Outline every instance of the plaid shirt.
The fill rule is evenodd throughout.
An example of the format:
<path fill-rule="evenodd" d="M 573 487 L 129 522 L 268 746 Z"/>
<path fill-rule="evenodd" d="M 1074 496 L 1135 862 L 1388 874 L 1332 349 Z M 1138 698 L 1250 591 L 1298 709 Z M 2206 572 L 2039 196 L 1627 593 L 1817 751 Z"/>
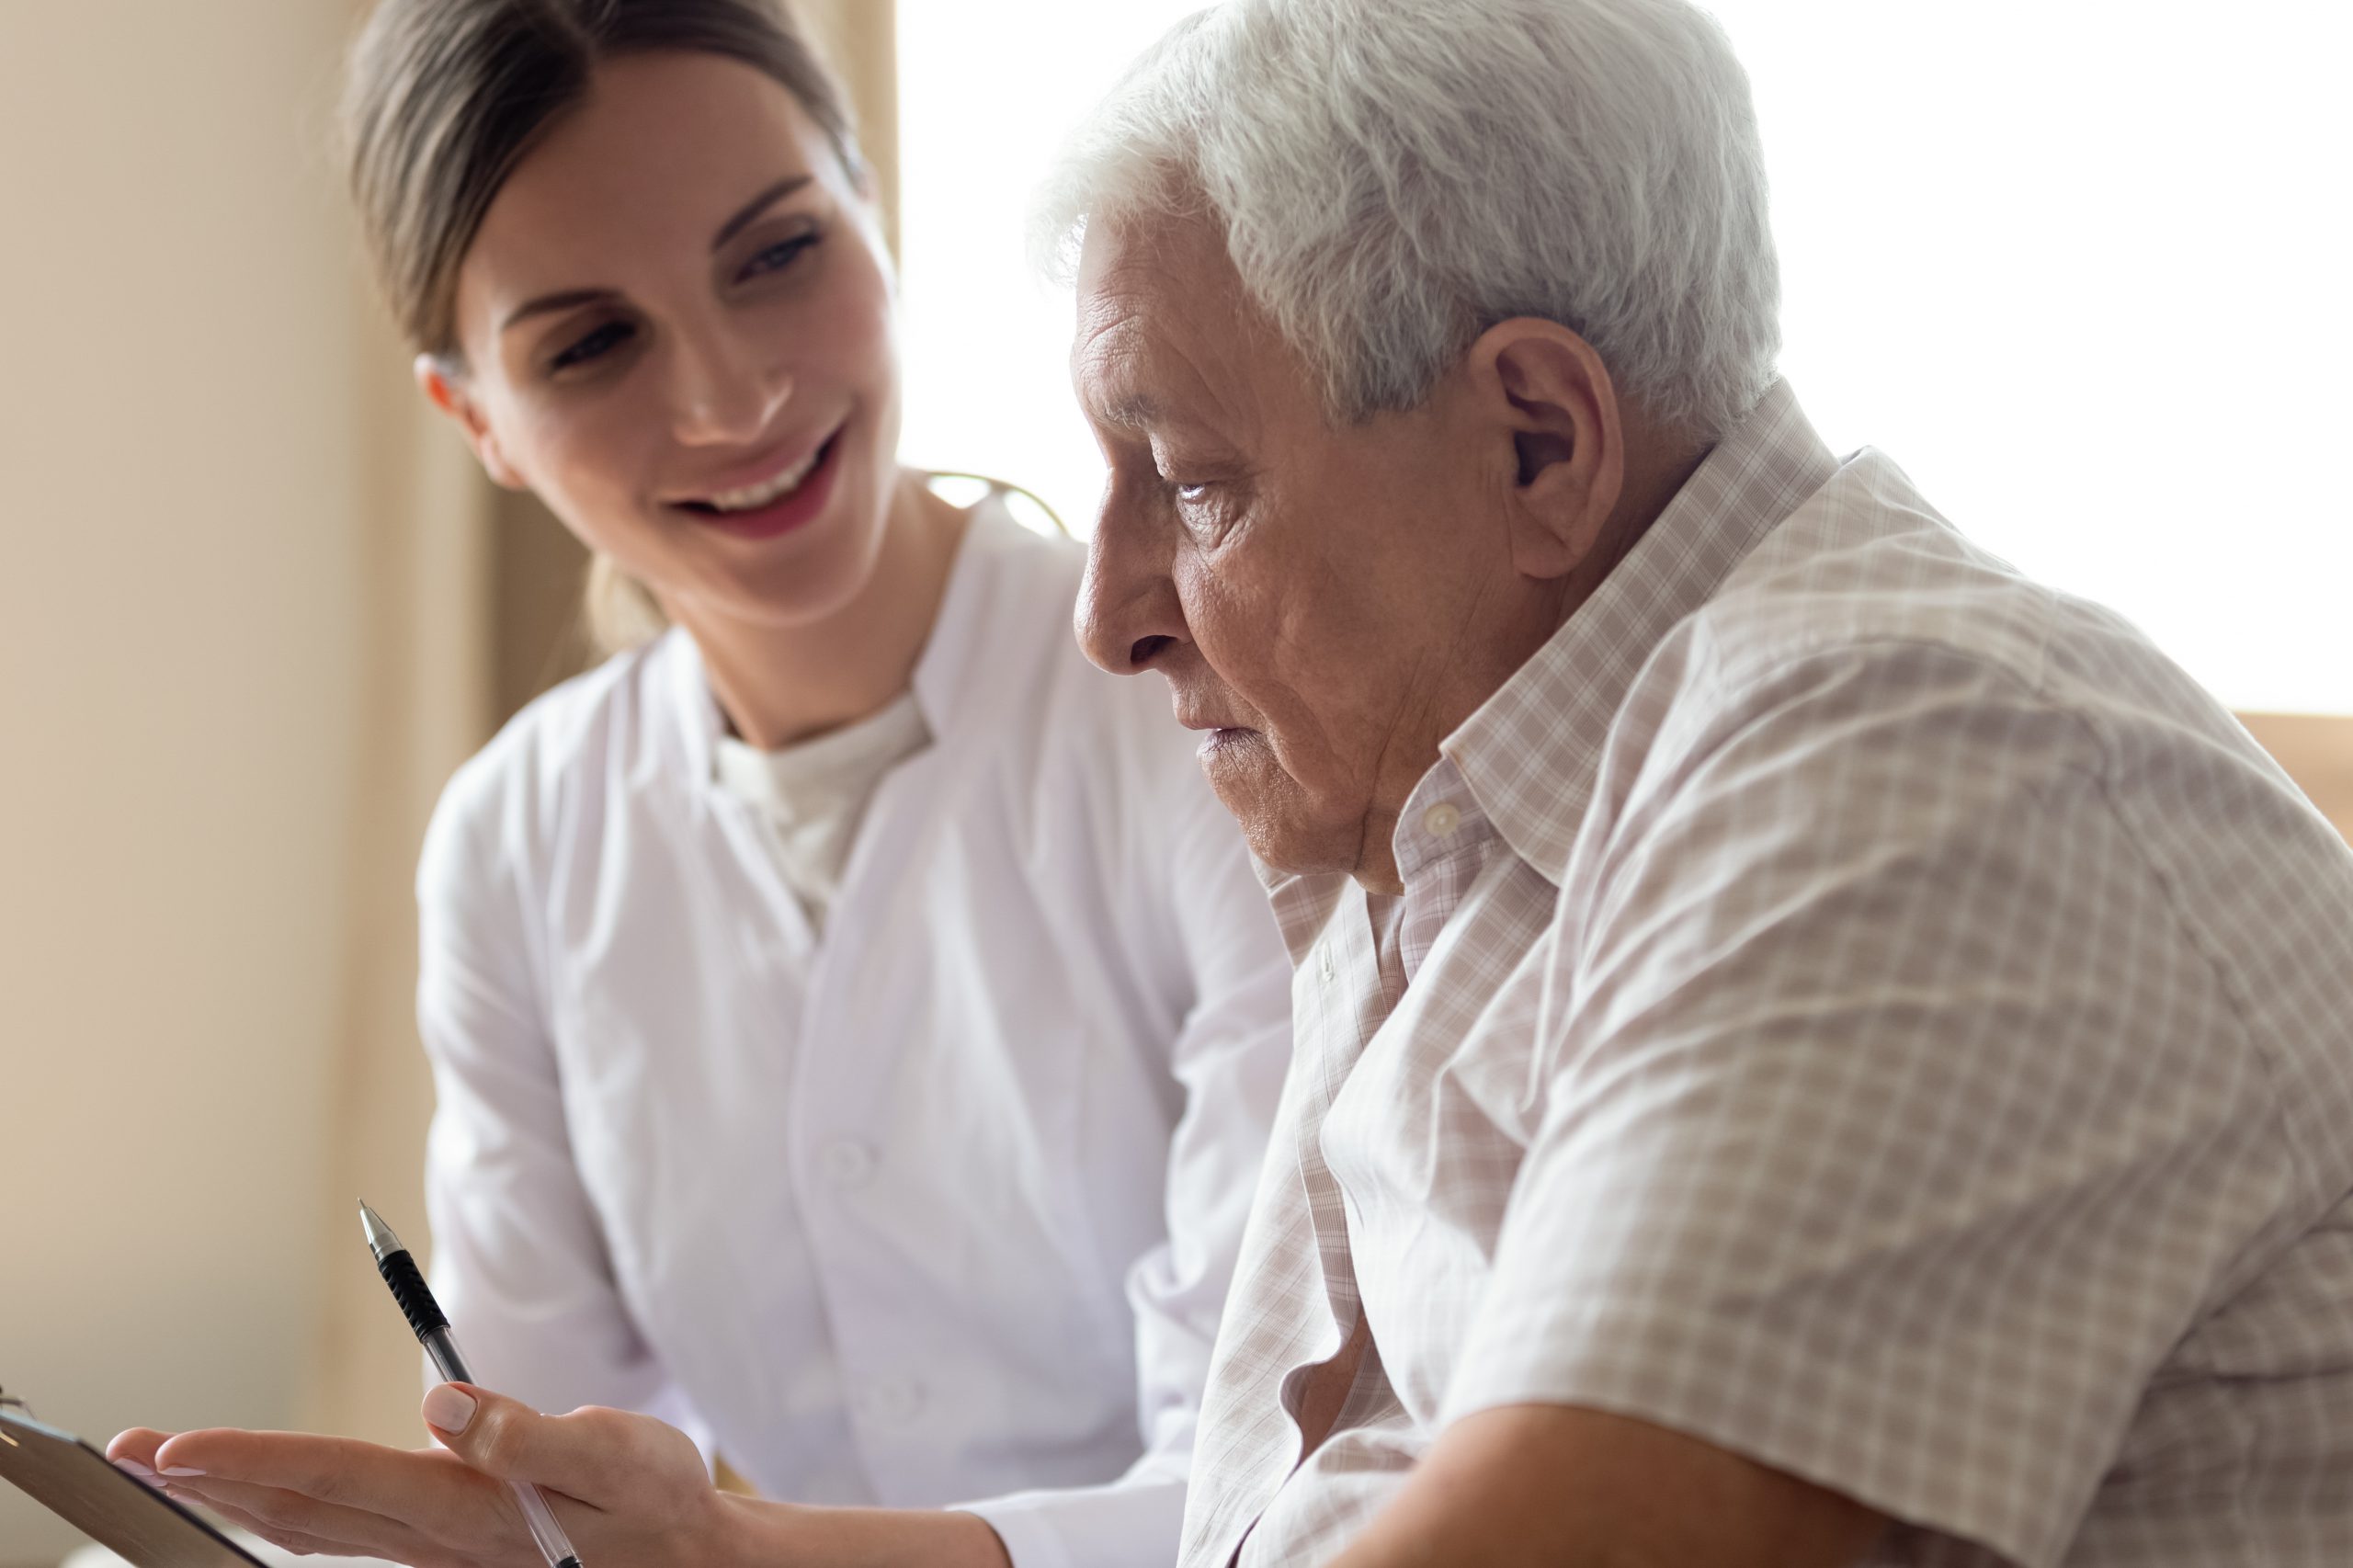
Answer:
<path fill-rule="evenodd" d="M 1834 461 L 1782 386 L 1718 449 L 1597 595 L 1445 744 L 1396 829 L 1403 897 L 1370 898 L 1346 878 L 1293 878 L 1272 890 L 1295 960 L 1296 1056 L 1211 1374 L 1185 1528 L 1184 1568 L 1319 1563 L 1358 1534 L 1450 1421 L 1506 1403 L 1573 1403 L 1660 1423 L 1855 1497 L 1895 1519 L 1872 1564 L 2353 1564 L 2353 854 L 2223 710 L 2113 614 L 2040 587 L 1964 541 L 1878 453 Z"/>

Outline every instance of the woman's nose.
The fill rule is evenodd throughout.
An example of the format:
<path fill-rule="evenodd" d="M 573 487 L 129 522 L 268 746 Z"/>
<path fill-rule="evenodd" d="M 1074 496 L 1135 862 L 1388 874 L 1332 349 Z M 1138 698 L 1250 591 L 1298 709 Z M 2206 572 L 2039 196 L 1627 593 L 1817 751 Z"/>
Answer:
<path fill-rule="evenodd" d="M 676 438 L 684 445 L 709 447 L 748 446 L 770 436 L 795 387 L 790 369 L 737 335 L 713 330 L 678 342 L 675 352 L 673 426 Z"/>

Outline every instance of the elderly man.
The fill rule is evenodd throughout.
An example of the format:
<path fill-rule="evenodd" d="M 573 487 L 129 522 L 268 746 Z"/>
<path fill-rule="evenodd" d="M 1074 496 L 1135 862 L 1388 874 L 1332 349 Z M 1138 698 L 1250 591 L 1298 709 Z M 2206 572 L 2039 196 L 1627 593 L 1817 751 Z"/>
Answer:
<path fill-rule="evenodd" d="M 1774 374 L 1778 286 L 1745 80 L 1714 25 L 1682 0 L 1239 0 L 1183 27 L 1132 73 L 1076 142 L 1047 221 L 1082 240 L 1074 381 L 1112 469 L 1080 613 L 1083 642 L 1107 670 L 1164 674 L 1211 779 L 1266 864 L 1297 963 L 1295 1062 L 1197 1443 L 1184 1564 L 2353 1563 L 2353 856 L 2226 713 L 2117 617 L 2036 585 L 1969 544 L 1876 452 L 1835 460 Z"/>
<path fill-rule="evenodd" d="M 1970 545 L 1877 453 L 1835 460 L 1774 377 L 1776 270 L 1746 85 L 1720 33 L 1683 0 L 1228 0 L 1148 55 L 1079 138 L 1048 209 L 1048 233 L 1081 236 L 1076 383 L 1111 464 L 1080 631 L 1108 669 L 1159 672 L 1264 863 L 1297 960 L 1297 1054 L 1194 1451 L 1183 1568 L 1589 1565 L 2340 1565 L 2353 1555 L 2353 856 L 2224 711 L 2113 615 L 2038 586 Z M 368 1545 L 412 1562 L 521 1568 L 532 1548 L 495 1477 L 553 1487 L 590 1563 L 1002 1564 L 1002 1548 L 972 1515 L 870 1515 L 719 1498 L 679 1433 L 609 1411 L 547 1418 L 476 1390 L 435 1431 L 465 1461 L 252 1433 L 127 1434 L 117 1453 L 299 1545 Z M 2198 382 L 2185 382 L 2182 462 L 2221 461 L 2196 442 Z"/>

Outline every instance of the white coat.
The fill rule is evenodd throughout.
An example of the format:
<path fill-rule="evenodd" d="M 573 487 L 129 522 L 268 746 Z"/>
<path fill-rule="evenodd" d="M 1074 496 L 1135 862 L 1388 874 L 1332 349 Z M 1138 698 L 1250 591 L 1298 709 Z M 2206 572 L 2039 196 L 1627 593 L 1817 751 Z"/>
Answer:
<path fill-rule="evenodd" d="M 1082 553 L 984 505 L 972 522 L 913 687 L 934 742 L 882 779 L 819 938 L 783 882 L 754 809 L 714 780 L 719 717 L 693 642 L 678 631 L 568 683 L 529 708 L 453 779 L 434 821 L 420 870 L 422 1029 L 438 1090 L 427 1164 L 437 1289 L 483 1381 L 551 1411 L 601 1402 L 676 1418 L 770 1496 L 813 1503 L 938 1506 L 978 1499 L 1022 1568 L 1165 1563 L 1174 1557 L 1196 1406 L 1289 1050 L 1289 961 L 1237 829 L 1207 789 L 1159 681 L 1119 680 L 1086 665 L 1069 630 Z"/>

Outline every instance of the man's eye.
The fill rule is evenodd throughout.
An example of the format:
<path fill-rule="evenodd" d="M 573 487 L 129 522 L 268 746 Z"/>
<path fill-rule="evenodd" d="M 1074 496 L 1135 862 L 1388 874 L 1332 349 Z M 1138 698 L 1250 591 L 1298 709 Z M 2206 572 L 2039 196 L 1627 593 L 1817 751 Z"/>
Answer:
<path fill-rule="evenodd" d="M 635 328 L 624 322 L 609 322 L 593 330 L 556 355 L 551 362 L 551 370 L 561 371 L 588 363 L 606 355 L 624 343 L 634 335 Z"/>
<path fill-rule="evenodd" d="M 805 234 L 770 244 L 753 256 L 739 274 L 739 282 L 764 274 L 781 271 L 788 267 L 818 241 L 814 234 Z"/>

